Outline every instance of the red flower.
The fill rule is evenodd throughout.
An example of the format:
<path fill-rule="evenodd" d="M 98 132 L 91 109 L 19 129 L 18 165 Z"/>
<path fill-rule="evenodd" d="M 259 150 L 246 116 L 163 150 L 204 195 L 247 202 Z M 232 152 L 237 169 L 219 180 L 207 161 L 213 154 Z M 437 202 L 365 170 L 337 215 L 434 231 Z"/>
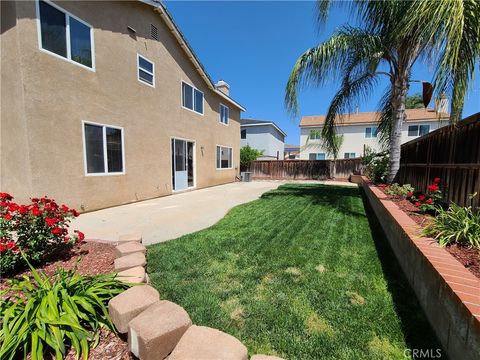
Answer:
<path fill-rule="evenodd" d="M 56 227 L 52 229 L 52 233 L 55 235 L 61 235 L 63 234 L 63 230 L 59 227 Z"/>
<path fill-rule="evenodd" d="M 70 241 L 70 238 L 67 236 L 65 236 L 63 240 L 66 244 L 67 243 Z"/>
<path fill-rule="evenodd" d="M 40 216 L 42 213 L 41 209 L 40 211 L 39 208 L 35 207 L 34 207 L 31 209 L 32 215 L 36 216 Z"/>
<path fill-rule="evenodd" d="M 56 218 L 49 218 L 47 217 L 44 219 L 48 226 L 52 227 L 57 221 L 58 223 L 58 219 Z"/>
<path fill-rule="evenodd" d="M 18 204 L 14 203 L 10 203 L 8 206 L 8 211 L 13 212 L 17 211 L 19 207 Z"/>
<path fill-rule="evenodd" d="M 428 191 L 431 192 L 435 192 L 439 190 L 439 189 L 438 185 L 434 184 L 433 184 L 429 186 L 428 187 Z"/>
<path fill-rule="evenodd" d="M 406 196 L 407 198 L 411 198 L 413 196 L 413 192 L 407 192 Z"/>
<path fill-rule="evenodd" d="M 418 207 L 422 206 L 421 205 L 421 203 L 417 201 L 416 203 L 415 201 L 415 206 Z"/>
<path fill-rule="evenodd" d="M 429 199 L 427 200 L 426 201 L 427 204 L 432 204 L 433 202 L 433 200 L 431 199 Z"/>
<path fill-rule="evenodd" d="M 72 213 L 75 217 L 78 217 L 80 214 L 77 210 L 73 209 L 71 209 Z"/>
<path fill-rule="evenodd" d="M 440 183 L 441 179 L 439 177 L 435 177 L 437 178 L 434 178 L 433 182 L 436 184 Z"/>
<path fill-rule="evenodd" d="M 40 199 L 38 198 L 31 198 L 31 201 L 35 203 L 39 202 Z"/>
<path fill-rule="evenodd" d="M 426 196 L 424 195 L 420 195 L 419 198 L 420 201 L 424 201 L 426 198 Z"/>
<path fill-rule="evenodd" d="M 28 212 L 28 208 L 26 206 L 22 205 L 21 205 L 18 210 L 19 213 L 23 215 L 24 215 Z"/>
<path fill-rule="evenodd" d="M 12 200 L 13 198 L 14 197 L 9 194 L 4 192 L 1 192 L 0 194 L 0 198 L 6 200 Z"/>
<path fill-rule="evenodd" d="M 1 201 L 0 203 L 0 207 L 4 207 L 4 208 L 8 206 L 10 204 L 6 201 Z"/>
<path fill-rule="evenodd" d="M 12 215 L 7 213 L 8 214 L 3 215 L 3 218 L 6 220 L 11 220 L 12 219 Z"/>
<path fill-rule="evenodd" d="M 75 232 L 78 236 L 79 241 L 83 241 L 85 238 L 84 232 L 83 234 L 82 232 L 78 230 L 74 230 L 74 234 Z"/>
<path fill-rule="evenodd" d="M 63 212 L 68 212 L 69 210 L 69 208 L 65 205 L 61 205 L 61 208 Z"/>
<path fill-rule="evenodd" d="M 9 241 L 6 245 L 7 249 L 10 250 L 15 250 L 16 248 L 17 247 L 15 242 L 13 241 Z"/>

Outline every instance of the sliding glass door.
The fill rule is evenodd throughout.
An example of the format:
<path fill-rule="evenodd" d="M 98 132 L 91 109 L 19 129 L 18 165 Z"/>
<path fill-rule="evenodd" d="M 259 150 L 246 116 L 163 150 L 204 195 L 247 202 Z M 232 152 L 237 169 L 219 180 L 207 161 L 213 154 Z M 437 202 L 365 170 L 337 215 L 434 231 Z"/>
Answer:
<path fill-rule="evenodd" d="M 194 142 L 175 138 L 171 140 L 172 156 L 172 176 L 173 190 L 176 191 L 183 190 L 194 186 L 195 183 L 194 178 Z"/>

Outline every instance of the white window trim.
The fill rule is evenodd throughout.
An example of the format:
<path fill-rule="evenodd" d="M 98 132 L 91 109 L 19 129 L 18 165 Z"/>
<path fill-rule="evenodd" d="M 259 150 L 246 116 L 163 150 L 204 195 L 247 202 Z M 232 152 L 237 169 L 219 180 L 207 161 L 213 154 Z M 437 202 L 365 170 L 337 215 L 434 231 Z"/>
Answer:
<path fill-rule="evenodd" d="M 233 147 L 219 144 L 216 144 L 215 149 L 215 164 L 216 170 L 230 170 L 234 168 L 233 163 L 234 158 Z M 217 154 L 218 156 L 217 147 L 222 147 L 231 149 L 231 166 L 227 168 L 219 168 L 217 167 L 218 163 Z"/>
<path fill-rule="evenodd" d="M 143 84 L 147 85 L 153 88 L 155 88 L 155 63 L 144 56 L 138 53 L 137 54 L 137 80 Z M 140 69 L 148 74 L 152 75 L 152 78 L 153 84 L 151 84 L 140 78 Z M 152 64 L 152 68 L 153 72 L 148 71 L 148 70 L 141 68 L 140 67 L 140 58 Z"/>
<path fill-rule="evenodd" d="M 62 12 L 67 15 L 66 18 L 66 35 L 67 57 L 64 57 L 48 50 L 42 47 L 41 26 L 40 15 L 39 0 L 35 0 L 36 10 L 37 34 L 39 50 L 43 52 L 91 71 L 96 73 L 95 56 L 94 33 L 91 25 L 79 18 L 62 8 L 52 2 L 48 0 L 43 0 L 44 2 Z M 92 66 L 91 68 L 75 61 L 71 59 L 70 38 L 70 17 L 71 17 L 90 28 L 91 53 L 92 55 Z"/>
<path fill-rule="evenodd" d="M 311 141 L 316 141 L 321 140 L 321 136 L 321 135 L 319 135 L 320 137 L 316 138 L 318 137 L 312 138 L 311 136 L 312 132 L 314 132 L 317 130 L 315 129 L 311 129 L 310 131 L 309 129 L 308 136 L 308 140 Z M 319 131 L 321 130 L 319 129 L 318 129 Z"/>
<path fill-rule="evenodd" d="M 317 153 L 308 153 L 308 154 L 310 158 L 310 154 L 315 154 L 315 160 L 321 160 L 323 159 L 317 159 L 318 156 L 316 155 L 322 154 L 324 155 L 324 159 L 323 160 L 326 160 L 326 153 L 324 152 L 319 152 Z"/>
<path fill-rule="evenodd" d="M 352 159 L 356 158 L 356 153 L 354 152 L 344 152 L 344 159 Z M 348 154 L 348 157 L 345 157 L 346 154 Z M 351 154 L 353 154 L 353 157 L 350 157 Z"/>
<path fill-rule="evenodd" d="M 204 92 L 200 90 L 191 84 L 183 80 L 181 80 L 180 87 L 180 93 L 181 107 L 194 113 L 199 115 L 204 116 L 205 110 L 205 99 Z M 183 83 L 184 83 L 189 86 L 192 87 L 192 99 L 193 109 L 188 108 L 183 105 Z M 194 90 L 196 90 L 202 93 L 202 108 L 203 112 L 201 113 L 194 110 L 195 108 L 195 101 Z"/>
<path fill-rule="evenodd" d="M 85 176 L 112 176 L 125 175 L 126 173 L 125 153 L 124 138 L 124 128 L 122 127 L 105 124 L 82 120 L 81 124 L 82 128 L 83 149 L 84 159 L 84 170 Z M 104 168 L 107 172 L 99 173 L 88 173 L 86 148 L 85 125 L 93 125 L 102 127 L 103 137 L 103 144 Z M 121 130 L 122 154 L 122 158 L 123 172 L 108 172 L 108 161 L 106 141 L 106 127 L 117 129 Z"/>
<path fill-rule="evenodd" d="M 225 126 L 228 126 L 229 124 L 229 107 L 225 105 L 222 103 L 219 104 L 219 109 L 220 123 Z M 226 108 L 228 113 L 227 116 L 226 123 L 222 121 L 222 107 Z"/>
<path fill-rule="evenodd" d="M 369 126 L 365 128 L 364 137 L 368 139 L 374 139 L 378 137 L 378 127 L 373 126 Z M 369 138 L 367 135 L 367 129 L 371 129 Z M 376 130 L 377 134 L 377 136 L 374 136 L 374 129 Z"/>

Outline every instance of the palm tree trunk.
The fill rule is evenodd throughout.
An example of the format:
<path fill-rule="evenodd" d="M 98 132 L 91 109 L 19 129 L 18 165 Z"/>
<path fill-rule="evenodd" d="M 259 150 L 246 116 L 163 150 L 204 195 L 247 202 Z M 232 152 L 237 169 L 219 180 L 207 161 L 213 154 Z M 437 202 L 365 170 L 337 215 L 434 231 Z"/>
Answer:
<path fill-rule="evenodd" d="M 387 176 L 387 183 L 392 183 L 395 179 L 398 173 L 400 166 L 401 139 L 402 137 L 402 126 L 405 119 L 405 105 L 408 86 L 408 75 L 404 72 L 394 77 L 393 81 L 392 102 L 392 131 L 390 139 L 389 154 L 389 168 Z"/>

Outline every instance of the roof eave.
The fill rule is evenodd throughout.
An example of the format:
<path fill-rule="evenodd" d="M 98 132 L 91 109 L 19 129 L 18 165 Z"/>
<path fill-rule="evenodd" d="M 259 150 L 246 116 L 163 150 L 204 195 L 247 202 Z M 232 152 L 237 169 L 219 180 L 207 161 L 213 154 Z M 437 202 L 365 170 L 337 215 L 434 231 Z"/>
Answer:
<path fill-rule="evenodd" d="M 270 125 L 274 127 L 276 129 L 285 137 L 288 135 L 273 122 L 261 122 L 263 123 L 247 124 L 242 124 L 239 126 L 243 127 L 260 126 Z"/>

